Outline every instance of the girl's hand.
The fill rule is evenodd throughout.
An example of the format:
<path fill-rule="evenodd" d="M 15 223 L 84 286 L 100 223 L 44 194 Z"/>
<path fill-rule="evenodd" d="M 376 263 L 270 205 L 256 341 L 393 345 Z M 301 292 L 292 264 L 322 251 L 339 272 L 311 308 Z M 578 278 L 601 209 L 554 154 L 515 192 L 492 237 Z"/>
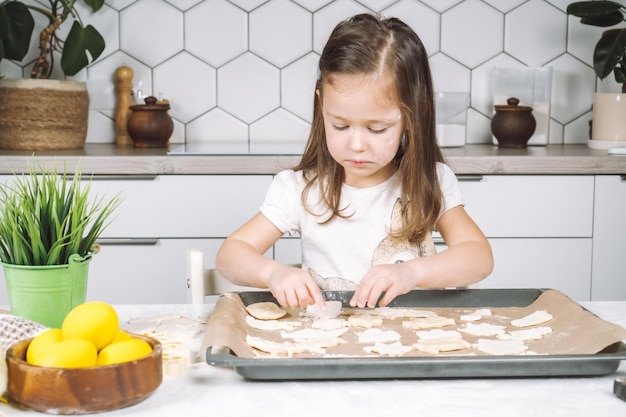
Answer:
<path fill-rule="evenodd" d="M 362 308 L 366 307 L 374 308 L 383 292 L 386 293 L 378 303 L 379 306 L 386 306 L 397 296 L 411 291 L 415 286 L 415 281 L 414 272 L 409 266 L 404 263 L 396 264 L 374 265 L 362 279 L 350 302 L 350 306 Z"/>
<path fill-rule="evenodd" d="M 317 304 L 322 310 L 326 310 L 326 304 L 319 288 L 307 271 L 297 268 L 282 265 L 274 271 L 267 283 L 268 287 L 279 303 L 284 307 L 307 307 L 308 305 Z"/>

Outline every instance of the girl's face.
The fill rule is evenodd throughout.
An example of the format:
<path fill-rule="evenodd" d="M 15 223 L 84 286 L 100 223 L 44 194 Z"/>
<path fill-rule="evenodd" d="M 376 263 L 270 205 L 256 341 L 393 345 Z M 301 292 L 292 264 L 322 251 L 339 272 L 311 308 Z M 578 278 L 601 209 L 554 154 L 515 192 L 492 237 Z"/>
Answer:
<path fill-rule="evenodd" d="M 393 91 L 389 77 L 365 75 L 333 75 L 332 83 L 324 82 L 322 89 L 317 91 L 321 103 L 327 146 L 332 157 L 343 167 L 345 175 L 344 182 L 348 185 L 359 188 L 371 187 L 386 181 L 397 170 L 393 160 L 399 148 L 404 125 L 399 105 L 389 92 Z"/>

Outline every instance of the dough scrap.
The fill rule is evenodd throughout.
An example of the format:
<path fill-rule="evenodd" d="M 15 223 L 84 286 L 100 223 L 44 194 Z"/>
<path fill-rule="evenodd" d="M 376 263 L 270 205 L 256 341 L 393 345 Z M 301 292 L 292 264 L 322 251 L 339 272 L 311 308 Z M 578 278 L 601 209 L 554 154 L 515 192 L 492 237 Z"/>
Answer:
<path fill-rule="evenodd" d="M 482 339 L 478 339 L 478 340 L 474 347 L 481 352 L 493 355 L 513 355 L 520 354 L 526 351 L 528 348 L 522 340 L 504 340 Z"/>
<path fill-rule="evenodd" d="M 393 330 L 383 330 L 379 328 L 370 328 L 358 334 L 358 341 L 361 343 L 370 343 L 381 342 L 381 343 L 398 341 L 402 338 L 400 334 Z"/>
<path fill-rule="evenodd" d="M 529 340 L 539 340 L 544 336 L 552 332 L 552 328 L 544 326 L 536 327 L 518 330 L 512 330 L 507 333 L 498 335 L 497 338 L 501 340 L 520 340 L 524 341 Z"/>
<path fill-rule="evenodd" d="M 539 310 L 522 318 L 513 320 L 511 321 L 511 325 L 518 327 L 529 327 L 545 323 L 553 319 L 553 316 L 545 310 Z"/>
<path fill-rule="evenodd" d="M 302 316 L 314 318 L 335 318 L 341 314 L 342 310 L 342 301 L 326 301 L 326 305 L 327 309 L 323 310 L 316 304 L 311 305 L 307 306 L 305 310 L 301 314 Z"/>
<path fill-rule="evenodd" d="M 255 318 L 251 316 L 246 316 L 246 321 L 249 326 L 259 330 L 270 331 L 281 330 L 285 330 L 290 331 L 302 325 L 302 322 L 292 321 L 265 320 L 260 320 Z"/>
<path fill-rule="evenodd" d="M 458 339 L 462 338 L 461 332 L 454 330 L 430 329 L 432 330 L 423 330 L 417 331 L 417 335 L 420 339 L 433 340 L 431 339 L 454 338 L 458 338 Z"/>
<path fill-rule="evenodd" d="M 273 320 L 278 319 L 284 317 L 288 312 L 273 302 L 257 302 L 259 303 L 254 303 L 247 306 L 245 308 L 248 313 L 255 318 L 261 320 Z"/>
<path fill-rule="evenodd" d="M 455 324 L 455 319 L 438 316 L 433 316 L 431 317 L 415 318 L 408 320 L 402 321 L 402 326 L 408 328 L 417 330 L 420 329 L 439 328 Z"/>
<path fill-rule="evenodd" d="M 471 313 L 466 315 L 463 315 L 459 318 L 463 321 L 469 321 L 471 322 L 480 320 L 483 318 L 488 316 L 492 316 L 492 313 L 490 309 L 486 308 L 487 309 L 479 309 Z"/>
<path fill-rule="evenodd" d="M 413 350 L 413 346 L 407 346 L 403 345 L 398 341 L 392 343 L 387 343 L 377 342 L 372 346 L 367 346 L 363 348 L 365 352 L 372 353 L 376 353 L 380 355 L 391 356 L 400 356 L 405 354 Z"/>
<path fill-rule="evenodd" d="M 470 334 L 476 336 L 493 336 L 505 333 L 505 326 L 496 325 L 488 323 L 482 323 L 476 324 L 469 322 L 462 328 L 457 329 L 462 333 Z"/>
<path fill-rule="evenodd" d="M 383 318 L 367 314 L 359 314 L 357 315 L 351 315 L 348 319 L 349 324 L 354 327 L 358 327 L 369 328 L 381 326 L 383 322 Z"/>
<path fill-rule="evenodd" d="M 442 337 L 444 338 L 430 339 L 421 339 L 413 345 L 414 348 L 425 353 L 433 354 L 437 354 L 441 352 L 446 352 L 460 350 L 469 348 L 473 345 L 461 338 L 453 337 Z"/>

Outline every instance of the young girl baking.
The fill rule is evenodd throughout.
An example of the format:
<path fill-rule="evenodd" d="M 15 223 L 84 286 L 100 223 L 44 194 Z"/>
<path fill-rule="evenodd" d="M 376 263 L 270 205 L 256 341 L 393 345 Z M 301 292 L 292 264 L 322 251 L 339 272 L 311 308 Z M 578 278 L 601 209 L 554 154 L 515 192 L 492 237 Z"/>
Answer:
<path fill-rule="evenodd" d="M 478 282 L 492 272 L 493 260 L 490 245 L 481 231 L 464 210 L 457 178 L 445 164 L 436 140 L 433 88 L 426 50 L 415 32 L 400 20 L 361 14 L 339 23 L 333 31 L 320 57 L 311 130 L 301 161 L 297 166 L 276 174 L 258 214 L 227 238 L 218 252 L 216 262 L 218 270 L 234 283 L 268 288 L 282 306 L 304 306 L 316 303 L 323 310 L 325 305 L 320 289 L 356 291 L 349 304 L 354 307 L 386 306 L 397 296 L 416 288 L 439 288 L 465 286 Z M 285 233 L 301 235 L 302 268 L 294 268 L 262 256 Z M 431 236 L 436 229 L 445 241 L 447 249 L 436 253 Z"/>

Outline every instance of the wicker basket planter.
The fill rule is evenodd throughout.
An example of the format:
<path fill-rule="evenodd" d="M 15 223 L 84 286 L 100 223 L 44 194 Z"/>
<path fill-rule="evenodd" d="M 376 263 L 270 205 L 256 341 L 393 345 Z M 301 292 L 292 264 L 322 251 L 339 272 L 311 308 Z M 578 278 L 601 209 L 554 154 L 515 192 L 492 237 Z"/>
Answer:
<path fill-rule="evenodd" d="M 84 147 L 87 133 L 89 106 L 89 99 L 86 84 L 82 82 L 64 81 L 41 79 L 7 79 L 0 81 L 0 149 L 25 150 L 53 150 L 76 149 Z"/>

